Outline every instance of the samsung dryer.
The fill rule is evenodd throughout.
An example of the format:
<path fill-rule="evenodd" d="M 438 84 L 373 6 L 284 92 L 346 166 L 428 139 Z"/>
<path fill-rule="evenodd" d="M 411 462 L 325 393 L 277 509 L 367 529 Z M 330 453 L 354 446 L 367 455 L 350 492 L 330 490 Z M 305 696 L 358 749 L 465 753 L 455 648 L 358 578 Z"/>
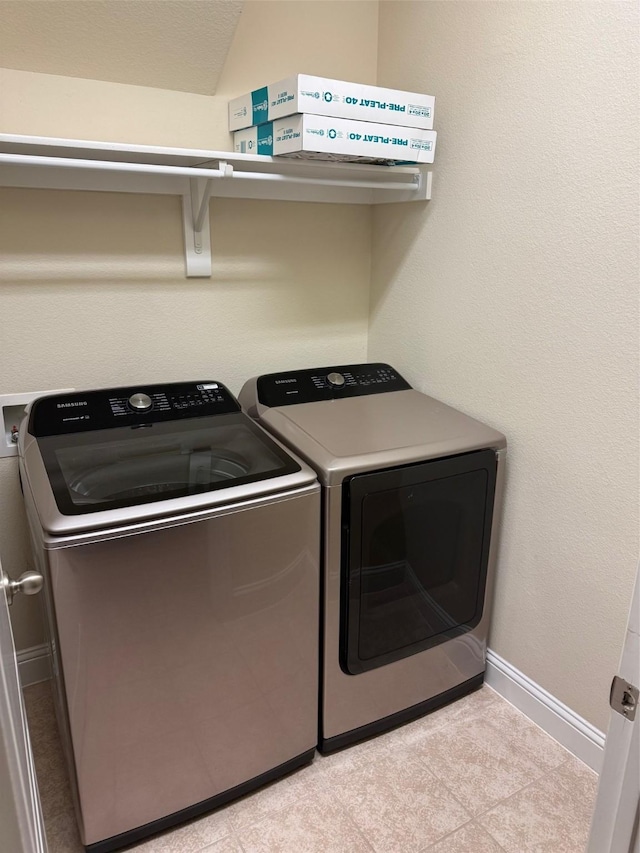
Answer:
<path fill-rule="evenodd" d="M 104 389 L 36 399 L 21 426 L 19 444 L 21 477 L 35 559 L 44 577 L 53 662 L 55 705 L 71 776 L 82 841 L 90 852 L 105 853 L 228 801 L 311 760 L 317 740 L 320 489 L 314 472 L 241 412 L 237 401 L 220 382 L 197 382 Z"/>
<path fill-rule="evenodd" d="M 247 382 L 238 397 L 244 409 L 315 468 L 323 488 L 323 591 L 321 689 L 319 748 L 326 753 L 419 716 L 478 687 L 483 681 L 506 449 L 504 435 L 413 388 L 387 364 L 360 364 L 293 371 L 260 376 Z"/>

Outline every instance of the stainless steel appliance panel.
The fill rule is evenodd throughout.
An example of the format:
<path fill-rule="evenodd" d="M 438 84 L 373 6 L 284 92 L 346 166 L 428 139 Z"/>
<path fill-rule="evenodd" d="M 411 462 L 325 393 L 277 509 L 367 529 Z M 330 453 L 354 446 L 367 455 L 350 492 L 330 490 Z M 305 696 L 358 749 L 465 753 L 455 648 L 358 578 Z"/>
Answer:
<path fill-rule="evenodd" d="M 334 485 L 353 474 L 450 456 L 487 448 L 498 450 L 507 448 L 505 437 L 495 430 L 431 397 L 412 389 L 313 403 L 305 403 L 263 410 L 258 421 L 316 469 L 323 485 Z"/>
<path fill-rule="evenodd" d="M 316 741 L 318 674 L 314 665 L 318 655 L 318 596 L 319 488 L 316 483 L 285 495 L 277 495 L 211 512 L 207 518 L 166 518 L 161 529 L 104 532 L 99 540 L 83 544 L 83 536 L 60 538 L 44 536 L 40 552 L 44 558 L 58 646 L 55 651 L 64 690 L 68 728 L 76 772 L 83 842 L 89 844 L 127 831 L 224 792 L 309 750 Z"/>

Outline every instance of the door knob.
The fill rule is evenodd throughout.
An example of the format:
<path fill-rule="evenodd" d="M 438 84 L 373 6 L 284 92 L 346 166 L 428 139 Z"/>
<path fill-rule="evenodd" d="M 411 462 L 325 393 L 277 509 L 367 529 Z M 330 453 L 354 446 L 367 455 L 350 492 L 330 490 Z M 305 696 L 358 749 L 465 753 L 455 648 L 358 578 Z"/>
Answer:
<path fill-rule="evenodd" d="M 11 579 L 8 575 L 3 575 L 0 581 L 0 587 L 4 588 L 7 599 L 7 603 L 11 605 L 14 597 L 18 592 L 27 595 L 33 595 L 38 593 L 42 590 L 43 584 L 43 576 L 34 570 L 30 570 L 25 572 L 16 580 Z"/>

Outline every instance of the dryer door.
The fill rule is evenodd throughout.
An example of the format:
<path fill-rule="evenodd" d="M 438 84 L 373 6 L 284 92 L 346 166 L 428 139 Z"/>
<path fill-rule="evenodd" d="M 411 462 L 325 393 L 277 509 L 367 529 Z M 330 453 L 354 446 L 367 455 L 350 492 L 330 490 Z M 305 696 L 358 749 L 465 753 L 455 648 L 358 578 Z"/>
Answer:
<path fill-rule="evenodd" d="M 346 482 L 343 504 L 345 511 L 342 568 L 341 667 L 347 674 L 357 674 L 422 651 L 473 629 L 482 618 L 497 467 L 495 451 L 486 450 L 399 468 L 357 475 Z"/>

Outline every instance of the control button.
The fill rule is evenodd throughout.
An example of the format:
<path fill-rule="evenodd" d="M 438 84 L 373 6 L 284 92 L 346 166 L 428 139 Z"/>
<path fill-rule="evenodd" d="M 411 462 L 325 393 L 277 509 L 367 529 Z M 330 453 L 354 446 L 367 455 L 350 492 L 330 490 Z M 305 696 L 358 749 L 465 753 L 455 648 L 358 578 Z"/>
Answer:
<path fill-rule="evenodd" d="M 129 398 L 128 403 L 130 407 L 136 411 L 141 412 L 145 411 L 151 408 L 152 404 L 151 398 L 146 393 L 136 393 Z"/>
<path fill-rule="evenodd" d="M 336 387 L 342 387 L 345 383 L 345 377 L 339 373 L 333 372 L 327 375 L 326 379 L 329 385 Z"/>

